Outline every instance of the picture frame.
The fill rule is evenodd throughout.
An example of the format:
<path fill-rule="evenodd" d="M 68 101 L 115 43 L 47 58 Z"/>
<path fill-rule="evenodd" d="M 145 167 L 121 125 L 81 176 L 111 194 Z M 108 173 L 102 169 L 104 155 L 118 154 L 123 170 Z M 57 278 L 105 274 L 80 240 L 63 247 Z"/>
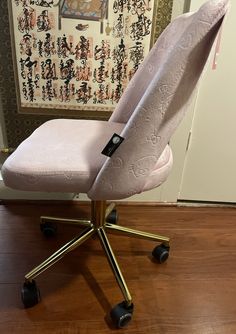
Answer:
<path fill-rule="evenodd" d="M 28 114 L 72 116 L 86 118 L 106 118 L 110 116 L 126 87 L 155 40 L 158 23 L 157 16 L 159 0 L 153 0 L 57 0 L 13 0 L 8 2 L 16 84 L 18 112 Z M 127 9 L 127 3 L 132 7 Z"/>
<path fill-rule="evenodd" d="M 61 29 L 61 18 L 79 19 L 83 20 L 102 21 L 105 19 L 108 19 L 108 10 L 109 0 L 87 0 L 83 1 L 71 0 L 59 0 L 58 4 L 59 10 L 59 29 Z"/>

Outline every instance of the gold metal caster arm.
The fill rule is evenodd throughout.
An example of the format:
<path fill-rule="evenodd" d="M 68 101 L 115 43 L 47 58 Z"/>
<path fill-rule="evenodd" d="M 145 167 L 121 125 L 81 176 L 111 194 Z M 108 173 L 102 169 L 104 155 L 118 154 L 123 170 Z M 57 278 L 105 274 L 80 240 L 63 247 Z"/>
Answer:
<path fill-rule="evenodd" d="M 97 230 L 97 232 L 100 240 L 107 257 L 109 263 L 117 281 L 120 288 L 122 292 L 128 307 L 132 305 L 132 299 L 129 291 L 124 278 L 118 264 L 112 249 L 105 232 L 103 228 L 102 227 Z"/>
<path fill-rule="evenodd" d="M 107 232 L 112 232 L 125 235 L 130 237 L 134 237 L 144 239 L 155 241 L 162 242 L 167 246 L 169 246 L 170 238 L 159 235 L 154 234 L 137 230 L 132 229 L 118 225 L 111 224 L 109 223 L 105 223 L 105 228 L 109 231 Z"/>
<path fill-rule="evenodd" d="M 42 223 L 49 222 L 54 222 L 68 224 L 73 225 L 77 225 L 87 227 L 92 227 L 91 221 L 90 220 L 78 219 L 61 218 L 57 217 L 45 216 L 41 216 L 40 219 Z"/>
<path fill-rule="evenodd" d="M 27 274 L 25 276 L 26 281 L 31 281 L 40 274 L 58 261 L 68 253 L 76 248 L 84 242 L 95 233 L 95 229 L 93 228 L 88 228 L 83 231 L 76 237 L 70 241 L 61 248 L 42 263 L 38 266 L 36 267 Z"/>

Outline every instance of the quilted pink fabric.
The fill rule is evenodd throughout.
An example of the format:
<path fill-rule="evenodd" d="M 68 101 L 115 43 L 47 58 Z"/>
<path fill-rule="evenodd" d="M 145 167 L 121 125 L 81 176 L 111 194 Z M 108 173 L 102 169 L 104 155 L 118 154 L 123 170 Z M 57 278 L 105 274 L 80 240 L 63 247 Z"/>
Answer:
<path fill-rule="evenodd" d="M 196 13 L 183 15 L 174 20 L 162 34 L 143 64 L 139 69 L 122 97 L 110 121 L 127 123 L 121 134 L 125 139 L 112 157 L 107 159 L 88 194 L 91 199 L 121 199 L 139 193 L 156 186 L 155 178 L 149 179 L 155 169 L 156 164 L 176 128 L 184 116 L 188 103 L 201 74 L 218 31 L 229 6 L 229 0 L 209 0 Z M 119 160 L 119 168 L 113 167 L 118 165 Z"/>

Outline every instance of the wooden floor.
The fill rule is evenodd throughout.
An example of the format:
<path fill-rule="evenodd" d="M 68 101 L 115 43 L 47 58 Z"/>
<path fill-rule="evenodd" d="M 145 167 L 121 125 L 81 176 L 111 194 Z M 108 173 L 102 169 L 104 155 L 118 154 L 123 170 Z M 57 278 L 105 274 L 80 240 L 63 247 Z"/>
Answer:
<path fill-rule="evenodd" d="M 123 333 L 141 334 L 167 334 L 171 333 L 186 334 L 236 334 L 236 210 L 232 208 L 189 208 L 129 206 L 119 206 L 120 219 L 119 224 L 165 235 L 172 237 L 171 255 L 167 263 L 160 265 L 154 262 L 150 255 L 155 243 L 125 237 L 111 236 L 110 240 L 133 297 L 135 308 L 133 320 L 127 328 L 119 331 Z M 74 236 L 78 232 L 78 228 L 63 225 L 59 226 L 57 238 L 47 240 L 39 231 L 39 216 L 43 214 L 73 217 L 88 217 L 88 209 L 85 205 L 59 204 L 9 204 L 0 206 L 0 333 L 7 334 L 50 334 L 98 334 L 115 333 L 115 329 L 106 315 L 112 306 L 121 301 L 122 297 L 99 244 L 98 240 L 91 240 L 68 255 L 51 269 L 36 279 L 42 294 L 42 302 L 32 309 L 23 309 L 20 298 L 20 291 L 24 274 L 51 254 L 55 249 Z"/>

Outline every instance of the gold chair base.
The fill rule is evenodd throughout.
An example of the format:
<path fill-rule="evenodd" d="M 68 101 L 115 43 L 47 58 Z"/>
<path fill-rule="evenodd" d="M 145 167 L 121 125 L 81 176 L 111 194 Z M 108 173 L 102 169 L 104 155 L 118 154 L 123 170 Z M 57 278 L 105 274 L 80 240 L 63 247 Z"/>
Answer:
<path fill-rule="evenodd" d="M 132 305 L 132 299 L 124 278 L 118 264 L 108 239 L 106 232 L 108 232 L 125 235 L 131 237 L 135 237 L 163 243 L 166 247 L 169 247 L 170 238 L 150 233 L 135 230 L 106 222 L 106 219 L 115 207 L 113 203 L 106 207 L 106 201 L 91 201 L 91 220 L 82 220 L 61 218 L 49 217 L 45 216 L 41 217 L 41 223 L 43 224 L 47 222 L 55 222 L 73 224 L 83 226 L 84 230 L 77 236 L 62 247 L 42 263 L 25 275 L 26 282 L 32 282 L 35 277 L 36 277 L 58 261 L 68 253 L 79 246 L 95 234 L 97 235 L 105 252 L 106 255 L 117 282 L 128 306 Z"/>

